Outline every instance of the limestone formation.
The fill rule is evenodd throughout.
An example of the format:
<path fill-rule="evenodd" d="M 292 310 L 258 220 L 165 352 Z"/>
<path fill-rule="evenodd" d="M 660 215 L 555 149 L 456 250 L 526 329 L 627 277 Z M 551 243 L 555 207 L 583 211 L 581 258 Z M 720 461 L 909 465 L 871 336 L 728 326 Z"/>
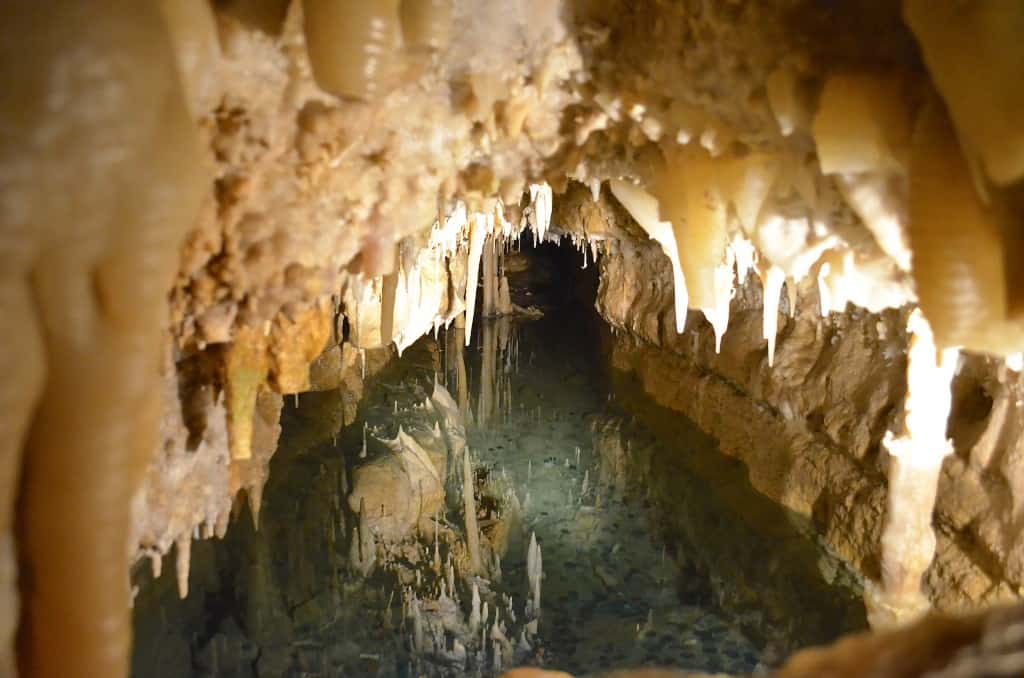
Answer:
<path fill-rule="evenodd" d="M 945 611 L 1016 597 L 1024 584 L 1021 376 L 1024 143 L 1020 6 L 1008 1 L 866 3 L 758 1 L 306 0 L 93 2 L 12 0 L 0 8 L 0 236 L 3 397 L 0 421 L 0 674 L 124 676 L 129 645 L 129 567 L 144 557 L 158 570 L 173 546 L 184 595 L 193 536 L 222 536 L 245 503 L 257 527 L 284 396 L 339 401 L 323 430 L 353 422 L 364 377 L 428 332 L 459 324 L 468 346 L 481 317 L 515 312 L 503 260 L 512 242 L 570 243 L 601 268 L 598 308 L 617 334 L 610 351 L 614 366 L 635 371 L 656 401 L 685 413 L 748 465 L 756 489 L 815 521 L 825 541 L 881 590 L 890 619 L 920 610 L 925 600 Z M 351 480 L 353 503 L 368 533 L 395 540 L 439 512 L 449 468 L 461 469 L 470 572 L 481 576 L 492 566 L 478 540 L 469 452 L 439 420 L 434 456 L 428 431 L 399 431 L 386 454 L 364 455 Z M 488 365 L 477 418 L 484 424 L 512 406 L 499 365 Z M 925 334 L 939 351 L 962 351 L 958 374 L 942 359 L 941 379 L 919 381 Z M 508 660 L 507 634 L 481 621 L 489 637 L 452 655 L 482 651 L 494 665 Z M 419 648 L 432 646 L 427 600 L 409 597 Z M 922 385 L 952 396 L 915 422 Z M 485 341 L 510 356 L 500 325 L 488 325 Z M 461 372 L 454 402 L 469 413 L 469 384 Z M 360 563 L 370 558 L 359 528 Z"/>

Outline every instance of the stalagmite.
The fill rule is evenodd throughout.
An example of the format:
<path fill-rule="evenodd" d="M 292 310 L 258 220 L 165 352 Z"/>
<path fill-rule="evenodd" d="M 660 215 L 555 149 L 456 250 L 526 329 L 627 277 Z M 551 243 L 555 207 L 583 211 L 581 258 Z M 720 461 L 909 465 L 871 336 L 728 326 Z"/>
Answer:
<path fill-rule="evenodd" d="M 462 489 L 465 527 L 467 547 L 470 560 L 470 574 L 477 575 L 483 574 L 483 564 L 481 554 L 475 502 L 473 475 L 468 446 L 463 456 L 463 484 Z"/>
<path fill-rule="evenodd" d="M 438 535 L 439 528 L 438 526 L 439 518 L 435 516 L 433 523 L 434 523 L 434 543 L 432 567 L 436 575 L 440 575 L 442 566 L 441 561 L 439 547 L 439 533 Z"/>
<path fill-rule="evenodd" d="M 543 562 L 541 548 L 536 539 L 536 534 L 532 532 L 527 554 L 527 574 L 530 592 L 531 615 L 535 617 L 539 616 L 541 607 L 541 582 L 543 574 Z"/>
<path fill-rule="evenodd" d="M 247 487 L 246 490 L 252 522 L 255 530 L 259 530 L 261 507 L 262 503 L 263 485 L 260 481 Z"/>
<path fill-rule="evenodd" d="M 471 634 L 477 633 L 481 624 L 481 601 L 479 592 L 479 588 L 475 580 L 472 585 L 471 600 L 471 609 L 468 623 Z"/>
<path fill-rule="evenodd" d="M 768 363 L 769 367 L 773 366 L 775 347 L 777 335 L 778 313 L 778 307 L 785 279 L 785 274 L 781 268 L 771 265 L 763 275 L 762 281 L 763 289 L 763 308 L 762 337 L 768 341 Z"/>
<path fill-rule="evenodd" d="M 418 654 L 423 654 L 425 649 L 423 622 L 420 610 L 419 601 L 415 593 L 410 593 L 408 599 L 405 603 L 405 618 L 409 621 L 412 628 L 410 635 L 410 642 L 413 653 Z"/>
<path fill-rule="evenodd" d="M 376 541 L 369 527 L 367 510 L 365 504 L 365 498 L 360 498 L 358 522 L 350 538 L 349 561 L 350 567 L 367 578 L 372 572 L 376 563 Z"/>
<path fill-rule="evenodd" d="M 498 305 L 497 310 L 499 315 L 510 315 L 513 311 L 508 276 L 502 275 L 500 279 L 498 291 Z"/>
<path fill-rule="evenodd" d="M 685 327 L 689 300 L 686 280 L 680 263 L 678 247 L 671 223 L 660 220 L 658 200 L 641 188 L 622 180 L 612 179 L 609 184 L 613 194 L 616 198 L 652 239 L 659 243 L 672 264 L 674 291 L 675 325 L 676 333 L 682 333 Z"/>
<path fill-rule="evenodd" d="M 864 592 L 871 625 L 877 629 L 911 622 L 929 609 L 929 603 L 921 588 L 922 576 L 934 557 L 936 542 L 932 524 L 939 475 L 944 458 L 954 450 L 946 435 L 947 420 L 951 409 L 952 394 L 951 383 L 958 360 L 958 350 L 952 349 L 938 350 L 931 329 L 919 309 L 910 313 L 907 328 L 911 337 L 908 351 L 907 390 L 902 434 L 898 437 L 889 431 L 884 440 L 889 457 L 887 508 L 882 538 L 881 559 L 882 578 L 880 583 L 869 583 Z"/>
<path fill-rule="evenodd" d="M 497 374 L 497 338 L 493 321 L 483 323 L 481 330 L 482 349 L 478 404 L 477 425 L 484 426 L 491 422 L 495 409 L 495 398 L 497 390 L 496 378 Z"/>
<path fill-rule="evenodd" d="M 453 0 L 401 0 L 401 19 L 402 33 L 405 44 L 411 47 L 424 48 L 434 50 L 443 49 L 449 44 L 453 9 Z"/>

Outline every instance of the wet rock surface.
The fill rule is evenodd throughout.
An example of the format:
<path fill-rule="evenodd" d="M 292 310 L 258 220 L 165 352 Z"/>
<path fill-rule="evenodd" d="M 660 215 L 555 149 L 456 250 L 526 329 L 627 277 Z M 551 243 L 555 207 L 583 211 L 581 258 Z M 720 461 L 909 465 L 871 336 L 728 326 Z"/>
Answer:
<path fill-rule="evenodd" d="M 736 290 L 730 308 L 731 323 L 716 353 L 713 327 L 697 313 L 689 313 L 685 335 L 674 332 L 670 266 L 655 246 L 645 243 L 602 257 L 598 308 L 615 330 L 607 347 L 616 370 L 630 373 L 652 402 L 691 418 L 704 433 L 716 439 L 720 451 L 745 463 L 756 491 L 809 519 L 831 549 L 864 577 L 877 577 L 880 568 L 878 544 L 885 514 L 887 451 L 881 442 L 903 410 L 902 398 L 906 388 L 906 309 L 872 313 L 861 310 L 821 317 L 815 284 L 794 285 L 778 307 L 778 334 L 773 366 L 768 365 L 768 345 L 761 332 L 765 311 L 761 286 L 752 276 Z M 1018 495 L 1015 467 L 1020 438 L 1021 376 L 993 359 L 964 354 L 953 382 L 954 402 L 948 430 L 955 452 L 944 460 L 936 503 L 937 555 L 923 582 L 934 606 L 950 612 L 1017 598 L 1018 576 L 1015 566 L 1019 533 L 1013 526 L 1013 498 Z"/>

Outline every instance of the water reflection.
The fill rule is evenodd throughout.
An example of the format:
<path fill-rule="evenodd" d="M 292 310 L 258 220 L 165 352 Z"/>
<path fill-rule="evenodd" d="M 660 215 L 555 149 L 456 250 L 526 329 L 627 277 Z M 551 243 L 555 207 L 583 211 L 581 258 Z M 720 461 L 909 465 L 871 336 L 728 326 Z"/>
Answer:
<path fill-rule="evenodd" d="M 271 463 L 259 532 L 241 501 L 225 540 L 197 540 L 192 548 L 191 596 L 178 601 L 172 571 L 155 581 L 144 567 L 136 573 L 134 675 L 143 678 L 170 676 L 401 676 L 415 668 L 430 675 L 466 675 L 459 667 L 417 663 L 409 605 L 402 605 L 404 585 L 380 568 L 366 581 L 350 572 L 349 545 L 356 517 L 348 504 L 354 468 L 361 462 L 364 424 L 372 437 L 389 438 L 397 433 L 396 411 L 411 412 L 429 396 L 435 378 L 446 384 L 469 427 L 467 439 L 479 465 L 474 474 L 500 480 L 519 506 L 518 527 L 504 521 L 504 559 L 492 566 L 493 600 L 510 599 L 505 628 L 524 621 L 529 535 L 534 532 L 543 551 L 542 610 L 529 660 L 582 674 L 650 663 L 700 670 L 745 672 L 775 661 L 795 647 L 824 642 L 865 624 L 855 580 L 812 538 L 810 527 L 752 490 L 742 464 L 718 454 L 713 442 L 680 417 L 651 403 L 627 376 L 604 371 L 599 322 L 577 303 L 528 322 L 508 318 L 481 321 L 468 349 L 461 328 L 421 341 L 368 379 L 355 422 L 342 428 L 351 394 L 343 388 L 286 399 L 280 447 Z M 459 582 L 455 588 L 459 619 L 471 617 L 469 591 Z M 475 676 L 493 673 L 491 664 L 472 671 Z M 420 537 L 429 554 L 431 534 Z M 458 650 L 447 637 L 445 652 Z"/>

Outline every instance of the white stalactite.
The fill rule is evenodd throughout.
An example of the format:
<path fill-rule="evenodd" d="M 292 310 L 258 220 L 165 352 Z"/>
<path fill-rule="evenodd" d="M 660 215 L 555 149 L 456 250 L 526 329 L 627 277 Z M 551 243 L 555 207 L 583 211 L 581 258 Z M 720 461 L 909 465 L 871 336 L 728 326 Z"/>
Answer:
<path fill-rule="evenodd" d="M 777 335 L 778 315 L 778 308 L 785 277 L 784 271 L 779 267 L 772 265 L 766 271 L 762 280 L 763 288 L 763 320 L 762 327 L 763 337 L 768 343 L 768 361 L 769 367 L 773 366 L 775 348 Z"/>
<path fill-rule="evenodd" d="M 741 286 L 745 283 L 749 272 L 755 269 L 756 249 L 752 242 L 741 235 L 737 234 L 729 246 L 736 263 L 737 283 Z"/>
<path fill-rule="evenodd" d="M 726 262 L 716 267 L 714 275 L 715 295 L 715 307 L 710 309 L 702 309 L 703 314 L 714 329 L 716 354 L 720 353 L 722 338 L 727 330 L 729 321 L 730 305 L 733 293 L 734 267 L 734 256 L 731 249 L 727 249 Z"/>
<path fill-rule="evenodd" d="M 469 217 L 469 244 L 467 272 L 465 345 L 469 347 L 476 304 L 477 287 L 479 280 L 481 259 L 486 238 L 490 229 L 486 215 L 474 214 Z"/>
<path fill-rule="evenodd" d="M 674 232 L 670 222 L 660 221 L 658 200 L 645 190 L 625 181 L 612 179 L 609 183 L 613 194 L 651 238 L 660 244 L 664 253 L 670 260 L 673 272 L 675 313 L 676 319 L 675 323 L 677 333 L 683 333 L 685 326 L 689 300 L 685 277 L 681 267 Z"/>
<path fill-rule="evenodd" d="M 532 224 L 536 242 L 543 242 L 550 224 L 553 198 L 551 188 L 547 183 L 541 184 L 531 184 L 529 188 L 532 208 Z"/>

